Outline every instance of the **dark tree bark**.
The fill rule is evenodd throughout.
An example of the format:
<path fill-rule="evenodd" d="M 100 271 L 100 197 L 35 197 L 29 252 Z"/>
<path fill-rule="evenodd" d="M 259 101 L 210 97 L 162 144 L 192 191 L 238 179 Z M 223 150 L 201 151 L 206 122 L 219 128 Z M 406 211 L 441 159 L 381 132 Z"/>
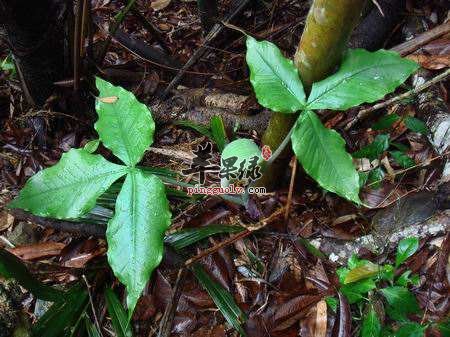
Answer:
<path fill-rule="evenodd" d="M 0 24 L 5 33 L 8 45 L 13 55 L 27 101 L 34 106 L 42 106 L 54 90 L 54 82 L 64 79 L 64 20 L 67 7 L 69 2 L 62 0 L 42 0 L 38 1 L 16 0 L 0 0 Z"/>

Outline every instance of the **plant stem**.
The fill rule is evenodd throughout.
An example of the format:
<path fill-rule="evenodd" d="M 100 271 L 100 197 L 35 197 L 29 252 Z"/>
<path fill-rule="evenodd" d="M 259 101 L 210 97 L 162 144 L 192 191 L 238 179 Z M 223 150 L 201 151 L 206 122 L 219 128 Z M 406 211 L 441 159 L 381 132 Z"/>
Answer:
<path fill-rule="evenodd" d="M 302 37 L 294 57 L 294 61 L 299 71 L 306 92 L 309 93 L 312 84 L 327 77 L 339 63 L 351 32 L 358 22 L 365 0 L 314 0 L 308 15 Z M 295 123 L 297 116 L 278 113 L 273 113 L 262 139 L 263 144 L 267 145 L 272 149 L 278 149 L 285 139 L 289 131 Z M 269 189 L 273 189 L 285 171 L 286 163 L 290 156 L 290 151 L 284 150 L 279 156 L 278 160 L 273 162 L 266 170 L 262 178 L 258 181 L 258 185 L 262 185 Z"/>

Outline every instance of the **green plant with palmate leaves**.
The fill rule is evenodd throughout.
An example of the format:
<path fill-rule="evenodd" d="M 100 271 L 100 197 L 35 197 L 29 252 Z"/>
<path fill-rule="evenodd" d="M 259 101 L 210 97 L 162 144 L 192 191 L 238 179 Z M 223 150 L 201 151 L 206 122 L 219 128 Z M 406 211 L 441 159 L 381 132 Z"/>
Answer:
<path fill-rule="evenodd" d="M 72 149 L 63 155 L 60 161 L 55 165 L 39 172 L 29 179 L 17 198 L 10 203 L 10 208 L 21 208 L 39 216 L 63 219 L 77 219 L 89 213 L 95 205 L 97 198 L 101 195 L 117 180 L 125 176 L 124 182 L 116 200 L 114 216 L 108 221 L 106 236 L 108 244 L 108 261 L 115 275 L 127 287 L 127 298 L 128 314 L 130 318 L 141 293 L 153 271 L 159 264 L 162 258 L 164 232 L 170 226 L 171 214 L 164 184 L 156 175 L 144 171 L 136 167 L 153 141 L 155 126 L 150 110 L 136 99 L 133 94 L 120 87 L 115 86 L 97 77 L 96 84 L 101 94 L 96 103 L 98 118 L 95 128 L 103 145 L 126 165 L 120 165 L 108 161 L 100 155 L 90 153 L 96 150 L 97 142 L 90 143 L 85 149 Z"/>
<path fill-rule="evenodd" d="M 360 205 L 359 192 L 360 186 L 358 174 L 353 164 L 351 155 L 346 152 L 344 139 L 335 131 L 324 127 L 314 110 L 326 109 L 337 110 L 345 110 L 363 103 L 370 103 L 378 100 L 393 91 L 409 77 L 419 67 L 415 62 L 401 58 L 397 53 L 384 50 L 371 52 L 361 49 L 348 50 L 338 71 L 326 79 L 313 84 L 311 92 L 307 98 L 297 70 L 292 61 L 284 57 L 277 46 L 267 41 L 258 41 L 247 35 L 247 47 L 246 60 L 250 70 L 250 80 L 259 103 L 263 106 L 277 113 L 293 114 L 302 111 L 289 135 L 274 155 L 280 154 L 281 150 L 291 139 L 293 151 L 306 172 L 324 188 Z"/>
<path fill-rule="evenodd" d="M 404 268 L 400 269 L 405 262 L 416 253 L 419 247 L 419 239 L 415 237 L 401 239 L 398 245 L 394 265 L 388 264 L 380 265 L 364 259 L 359 259 L 355 254 L 347 261 L 347 266 L 337 269 L 340 285 L 339 291 L 344 295 L 353 309 L 353 318 L 355 322 L 360 321 L 360 337 L 422 337 L 429 327 L 433 327 L 440 331 L 443 337 L 448 331 L 448 319 L 441 322 L 422 321 L 418 323 L 417 318 L 422 316 L 418 301 L 409 288 L 420 284 L 419 275 L 413 274 L 411 270 Z M 337 299 L 329 297 L 326 301 L 335 312 L 337 308 Z M 384 319 L 386 314 L 390 320 Z M 409 320 L 415 316 L 417 320 Z"/>

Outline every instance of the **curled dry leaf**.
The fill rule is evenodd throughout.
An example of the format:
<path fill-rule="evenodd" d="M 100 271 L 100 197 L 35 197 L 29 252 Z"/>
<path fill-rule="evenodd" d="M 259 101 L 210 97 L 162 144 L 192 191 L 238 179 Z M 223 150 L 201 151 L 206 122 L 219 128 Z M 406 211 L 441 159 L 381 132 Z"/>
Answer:
<path fill-rule="evenodd" d="M 326 300 L 322 300 L 317 303 L 316 308 L 316 319 L 315 326 L 314 337 L 324 337 L 326 336 L 327 328 L 327 305 L 325 301 Z"/>
<path fill-rule="evenodd" d="M 167 7 L 171 2 L 171 0 L 156 0 L 151 2 L 151 7 L 156 11 L 162 10 L 163 9 Z"/>

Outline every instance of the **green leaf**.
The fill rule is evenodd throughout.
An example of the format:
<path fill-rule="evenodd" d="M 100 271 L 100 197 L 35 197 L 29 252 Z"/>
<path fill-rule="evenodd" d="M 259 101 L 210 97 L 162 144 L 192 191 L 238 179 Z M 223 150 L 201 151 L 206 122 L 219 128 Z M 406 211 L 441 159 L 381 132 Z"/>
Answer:
<path fill-rule="evenodd" d="M 377 314 L 372 305 L 370 305 L 370 307 L 367 313 L 364 317 L 362 324 L 362 332 L 361 336 L 364 337 L 379 337 L 381 333 L 381 324 L 379 319 L 377 316 Z"/>
<path fill-rule="evenodd" d="M 75 286 L 64 295 L 59 302 L 55 302 L 45 313 L 32 328 L 32 333 L 33 337 L 55 337 L 68 336 L 70 335 L 70 331 L 75 325 L 86 309 L 88 304 L 88 296 L 87 291 L 79 286 Z"/>
<path fill-rule="evenodd" d="M 10 203 L 9 208 L 22 208 L 38 216 L 70 219 L 79 217 L 88 213 L 95 205 L 96 199 L 107 190 L 111 184 L 126 173 L 127 168 L 123 166 L 114 164 L 109 162 L 99 155 L 93 155 L 82 149 L 73 149 L 62 155 L 61 160 L 55 165 L 39 172 L 29 179 L 17 198 Z"/>
<path fill-rule="evenodd" d="M 412 272 L 411 270 L 407 270 L 401 274 L 395 282 L 396 285 L 405 287 L 409 285 L 410 284 L 417 285 L 415 286 L 419 285 L 420 281 L 420 279 L 418 275 L 417 274 L 410 276 Z"/>
<path fill-rule="evenodd" d="M 379 188 L 383 179 L 385 175 L 385 174 L 384 170 L 380 167 L 377 167 L 369 172 L 368 179 L 367 181 L 370 186 L 371 187 L 375 189 Z"/>
<path fill-rule="evenodd" d="M 216 144 L 219 150 L 219 151 L 223 151 L 224 148 L 229 141 L 228 140 L 223 122 L 222 118 L 219 116 L 213 116 L 210 122 L 210 126 L 212 134 L 212 138 Z"/>
<path fill-rule="evenodd" d="M 11 55 L 9 55 L 1 62 L 0 66 L 0 70 L 8 72 L 10 75 L 11 76 L 15 76 L 16 74 L 16 69 Z"/>
<path fill-rule="evenodd" d="M 96 108 L 99 118 L 94 126 L 99 136 L 105 147 L 109 149 L 128 166 L 133 166 L 141 160 L 145 152 L 153 142 L 153 134 L 155 129 L 155 125 L 148 107 L 137 100 L 134 94 L 118 86 L 114 86 L 108 82 L 96 77 L 96 85 L 100 92 L 100 96 L 96 103 Z"/>
<path fill-rule="evenodd" d="M 246 336 L 244 331 L 242 325 L 247 319 L 245 315 L 236 303 L 231 293 L 224 288 L 219 284 L 210 278 L 210 277 L 199 264 L 195 264 L 192 268 L 193 273 L 202 286 L 209 294 L 220 311 L 229 324 L 235 328 L 239 332 L 241 336 Z"/>
<path fill-rule="evenodd" d="M 409 149 L 409 147 L 401 143 L 395 142 L 390 142 L 390 145 L 394 146 L 396 148 L 400 151 L 403 152 L 407 152 Z"/>
<path fill-rule="evenodd" d="M 0 248 L 0 276 L 7 279 L 14 279 L 24 288 L 31 292 L 33 295 L 42 300 L 55 302 L 60 300 L 65 296 L 63 292 L 42 283 L 33 276 L 19 258 L 5 250 Z"/>
<path fill-rule="evenodd" d="M 450 318 L 445 318 L 443 322 L 438 323 L 437 326 L 438 329 L 441 333 L 442 337 L 450 337 Z"/>
<path fill-rule="evenodd" d="M 385 50 L 381 50 L 374 52 L 370 52 L 363 49 L 356 49 L 348 51 L 339 70 L 333 75 L 317 83 L 313 84 L 311 93 L 308 99 L 307 109 L 322 109 L 345 110 L 363 103 L 372 103 L 382 98 L 387 94 L 391 92 L 401 84 L 414 72 L 419 68 L 418 64 L 410 60 L 401 58 L 397 53 Z"/>
<path fill-rule="evenodd" d="M 107 288 L 105 291 L 105 297 L 107 305 L 108 312 L 111 318 L 112 324 L 117 335 L 117 337 L 131 337 L 132 335 L 131 325 L 129 323 L 127 318 L 127 314 L 119 300 L 116 295 L 111 289 Z"/>
<path fill-rule="evenodd" d="M 292 113 L 303 109 L 305 104 L 305 95 L 302 83 L 298 75 L 298 71 L 291 60 L 285 58 L 277 46 L 267 41 L 258 41 L 248 35 L 246 43 L 247 47 L 246 60 L 250 70 L 250 79 L 259 103 L 263 106 L 277 112 Z"/>
<path fill-rule="evenodd" d="M 175 125 L 178 125 L 183 127 L 190 128 L 211 139 L 212 139 L 212 134 L 209 128 L 201 124 L 196 123 L 189 120 L 179 120 L 174 122 Z"/>
<path fill-rule="evenodd" d="M 380 266 L 369 261 L 367 261 L 367 262 L 362 265 L 361 265 L 350 270 L 345 277 L 344 282 L 344 284 L 352 283 L 360 280 L 363 279 L 375 276 L 381 271 Z"/>
<path fill-rule="evenodd" d="M 336 314 L 338 305 L 339 302 L 337 298 L 331 296 L 327 296 L 326 298 L 325 296 L 325 301 L 330 308 L 331 308 Z"/>
<path fill-rule="evenodd" d="M 373 279 L 369 278 L 362 280 L 342 286 L 340 290 L 344 296 L 345 295 L 351 305 L 352 304 L 356 303 L 362 300 L 368 292 L 376 288 L 376 285 Z"/>
<path fill-rule="evenodd" d="M 411 238 L 406 238 L 401 240 L 398 245 L 397 249 L 396 260 L 395 266 L 397 267 L 405 261 L 415 253 L 419 247 L 419 239 L 416 237 L 409 237 Z"/>
<path fill-rule="evenodd" d="M 94 153 L 97 149 L 100 143 L 100 140 L 98 139 L 94 139 L 96 140 L 92 140 L 86 143 L 83 148 L 84 150 L 90 153 Z"/>
<path fill-rule="evenodd" d="M 420 312 L 420 309 L 418 303 L 415 297 L 407 288 L 403 287 L 395 286 L 384 288 L 379 290 L 383 294 L 390 306 L 387 312 L 393 319 L 398 320 L 405 320 L 407 315 Z"/>
<path fill-rule="evenodd" d="M 85 326 L 89 337 L 101 337 L 101 335 L 96 326 L 91 322 L 87 316 L 84 316 Z"/>
<path fill-rule="evenodd" d="M 147 283 L 153 270 L 158 266 L 162 258 L 164 233 L 170 224 L 171 215 L 164 185 L 158 177 L 143 172 L 138 169 L 132 169 L 128 174 L 117 198 L 114 217 L 109 221 L 106 234 L 108 245 L 108 261 L 116 276 L 127 288 L 127 303 L 130 317 L 143 289 Z"/>
<path fill-rule="evenodd" d="M 373 130 L 382 130 L 390 128 L 393 124 L 399 120 L 400 120 L 400 116 L 394 113 L 386 115 L 385 115 L 378 120 L 372 127 Z"/>
<path fill-rule="evenodd" d="M 390 153 L 396 163 L 400 166 L 404 168 L 408 168 L 413 166 L 416 164 L 415 161 L 404 153 L 400 151 L 390 151 Z"/>
<path fill-rule="evenodd" d="M 426 135 L 430 132 L 427 126 L 422 120 L 409 116 L 405 118 L 404 122 L 407 128 L 414 132 L 420 133 L 424 135 Z"/>
<path fill-rule="evenodd" d="M 240 232 L 244 229 L 239 226 L 215 225 L 209 225 L 204 227 L 194 228 L 189 228 L 181 230 L 166 236 L 165 241 L 167 243 L 174 247 L 175 249 L 180 250 L 189 246 L 203 239 L 216 234 L 227 233 L 235 233 Z"/>
<path fill-rule="evenodd" d="M 427 326 L 422 326 L 418 323 L 414 322 L 408 322 L 403 325 L 396 331 L 395 336 L 396 337 L 423 337 L 426 329 L 427 329 Z"/>
<path fill-rule="evenodd" d="M 291 137 L 293 150 L 299 161 L 307 173 L 313 178 L 326 190 L 333 192 L 358 204 L 362 203 L 361 202 L 358 195 L 359 189 L 359 176 L 352 162 L 352 158 L 345 150 L 345 141 L 336 131 L 328 129 L 323 125 L 317 115 L 311 111 L 304 111 L 297 122 L 295 128 Z"/>
<path fill-rule="evenodd" d="M 389 135 L 381 134 L 376 136 L 374 140 L 369 144 L 357 151 L 352 154 L 354 158 L 367 158 L 371 160 L 377 159 L 382 153 L 388 149 L 389 145 Z"/>

